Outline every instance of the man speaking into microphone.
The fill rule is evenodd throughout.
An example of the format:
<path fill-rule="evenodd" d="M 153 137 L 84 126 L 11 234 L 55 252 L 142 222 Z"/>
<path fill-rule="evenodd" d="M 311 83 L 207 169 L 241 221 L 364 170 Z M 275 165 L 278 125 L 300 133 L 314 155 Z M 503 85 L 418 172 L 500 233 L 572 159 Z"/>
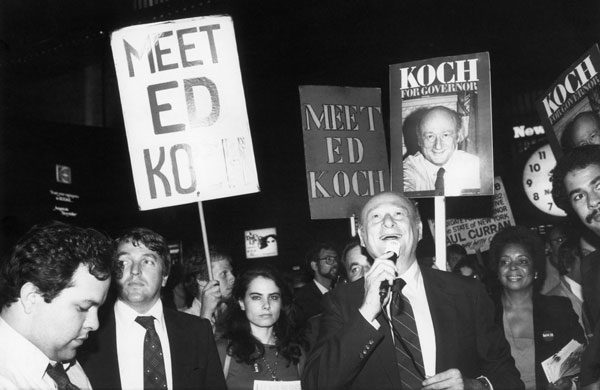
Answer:
<path fill-rule="evenodd" d="M 418 210 L 411 200 L 399 194 L 387 192 L 373 196 L 361 210 L 359 234 L 362 244 L 373 259 L 373 265 L 364 278 L 342 286 L 325 296 L 318 340 L 309 357 L 303 376 L 303 388 L 314 389 L 524 389 L 502 330 L 494 324 L 493 304 L 480 283 L 454 274 L 429 268 L 420 268 L 416 260 L 416 247 L 423 230 Z M 388 290 L 384 281 L 392 287 Z"/>

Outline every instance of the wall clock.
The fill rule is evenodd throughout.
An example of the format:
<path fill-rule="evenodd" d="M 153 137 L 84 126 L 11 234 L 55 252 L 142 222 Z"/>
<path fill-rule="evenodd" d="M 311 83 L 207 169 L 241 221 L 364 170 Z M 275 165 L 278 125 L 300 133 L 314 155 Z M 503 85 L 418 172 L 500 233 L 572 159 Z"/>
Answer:
<path fill-rule="evenodd" d="M 523 178 L 522 183 L 527 197 L 536 208 L 549 215 L 560 217 L 566 216 L 566 213 L 555 205 L 551 195 L 552 187 L 552 172 L 556 164 L 556 160 L 549 144 L 547 144 L 534 151 L 525 164 L 523 171 Z"/>

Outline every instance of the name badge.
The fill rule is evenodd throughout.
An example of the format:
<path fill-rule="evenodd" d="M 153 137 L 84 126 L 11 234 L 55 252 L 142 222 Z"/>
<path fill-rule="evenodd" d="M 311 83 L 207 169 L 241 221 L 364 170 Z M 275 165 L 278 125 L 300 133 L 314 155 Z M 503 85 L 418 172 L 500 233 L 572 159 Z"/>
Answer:
<path fill-rule="evenodd" d="M 543 331 L 542 336 L 543 340 L 547 342 L 553 341 L 554 339 L 554 333 L 551 331 Z"/>

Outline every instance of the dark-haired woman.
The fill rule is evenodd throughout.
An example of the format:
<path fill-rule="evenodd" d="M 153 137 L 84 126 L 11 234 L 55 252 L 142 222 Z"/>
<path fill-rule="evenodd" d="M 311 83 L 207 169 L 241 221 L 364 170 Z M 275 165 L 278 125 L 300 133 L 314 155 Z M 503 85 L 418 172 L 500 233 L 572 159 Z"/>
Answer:
<path fill-rule="evenodd" d="M 233 301 L 229 305 L 222 318 L 221 327 L 223 338 L 217 342 L 227 383 L 229 389 L 253 389 L 255 380 L 270 381 L 300 381 L 301 363 L 304 359 L 304 352 L 309 348 L 306 339 L 296 326 L 292 313 L 292 292 L 282 276 L 275 269 L 264 267 L 256 267 L 247 270 L 238 277 L 234 285 L 232 297 Z"/>
<path fill-rule="evenodd" d="M 492 241 L 490 249 L 490 265 L 497 274 L 502 288 L 497 297 L 496 321 L 503 326 L 505 335 L 511 347 L 511 353 L 527 389 L 570 389 L 572 385 L 570 378 L 561 378 L 551 385 L 547 380 L 541 363 L 556 353 L 573 339 L 585 343 L 584 334 L 569 300 L 563 297 L 541 295 L 539 291 L 543 282 L 543 272 L 545 268 L 544 243 L 538 234 L 522 226 L 508 227 L 497 233 Z"/>

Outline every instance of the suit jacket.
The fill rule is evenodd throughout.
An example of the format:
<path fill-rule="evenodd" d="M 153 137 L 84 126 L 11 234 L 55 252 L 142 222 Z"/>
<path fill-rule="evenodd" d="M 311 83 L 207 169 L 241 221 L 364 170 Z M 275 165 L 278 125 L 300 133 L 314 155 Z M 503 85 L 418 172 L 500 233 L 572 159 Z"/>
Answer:
<path fill-rule="evenodd" d="M 548 381 L 542 367 L 541 362 L 556 353 L 570 341 L 574 339 L 581 343 L 585 343 L 584 331 L 580 325 L 578 317 L 572 307 L 571 303 L 568 298 L 557 296 L 547 296 L 535 293 L 533 300 L 533 316 L 535 360 L 536 389 L 544 389 L 548 387 Z M 504 331 L 503 320 L 503 308 L 499 298 L 496 300 L 496 321 Z"/>
<path fill-rule="evenodd" d="M 509 346 L 500 327 L 495 324 L 493 303 L 480 282 L 447 272 L 422 267 L 422 275 L 436 338 L 436 371 L 440 372 L 453 368 L 459 369 L 464 377 L 476 378 L 482 375 L 488 378 L 496 390 L 524 388 L 511 356 Z M 303 389 L 400 389 L 401 384 L 390 327 L 381 314 L 376 318 L 381 326 L 377 331 L 359 312 L 364 292 L 364 279 L 342 286 L 326 296 L 317 344 L 309 356 L 303 378 Z"/>
<path fill-rule="evenodd" d="M 593 335 L 590 340 L 582 358 L 582 364 L 580 378 L 581 386 L 585 386 L 600 380 L 600 322 L 598 319 L 600 316 L 600 250 L 597 250 L 582 259 L 582 277 L 583 311 L 589 321 Z"/>
<path fill-rule="evenodd" d="M 568 298 L 570 301 L 573 309 L 577 315 L 579 319 L 579 323 L 586 333 L 589 328 L 589 323 L 582 310 L 582 306 L 583 302 L 580 298 L 573 293 L 569 285 L 564 276 L 561 276 L 559 284 L 545 294 L 543 295 L 552 296 L 560 296 Z"/>
<path fill-rule="evenodd" d="M 209 321 L 198 317 L 163 307 L 165 323 L 167 330 L 171 355 L 173 389 L 227 389 L 222 368 Z M 109 310 L 98 331 L 92 334 L 80 352 L 78 357 L 94 389 L 121 389 L 120 374 L 117 354 L 116 329 L 114 310 Z"/>
<path fill-rule="evenodd" d="M 302 311 L 303 319 L 307 319 L 322 312 L 322 301 L 323 295 L 316 285 L 313 279 L 294 293 L 294 299 L 296 303 Z"/>

